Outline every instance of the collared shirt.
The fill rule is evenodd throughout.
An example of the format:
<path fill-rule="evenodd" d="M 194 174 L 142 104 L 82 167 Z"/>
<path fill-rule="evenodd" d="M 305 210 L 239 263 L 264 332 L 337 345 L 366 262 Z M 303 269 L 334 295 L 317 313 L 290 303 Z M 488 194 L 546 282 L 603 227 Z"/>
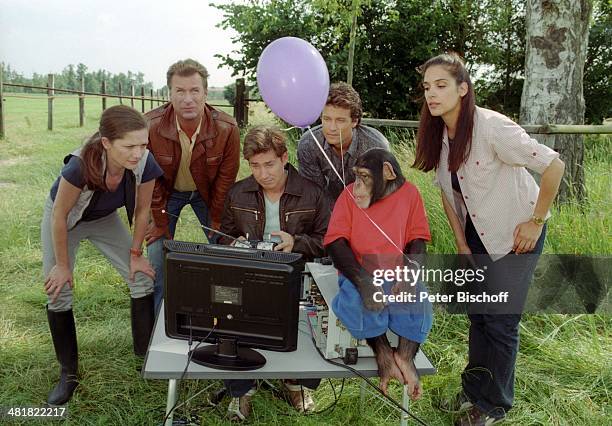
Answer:
<path fill-rule="evenodd" d="M 297 152 L 299 165 L 299 173 L 303 176 L 319 185 L 323 190 L 332 210 L 337 198 L 345 187 L 321 152 L 311 134 L 308 130 L 300 139 Z M 322 145 L 323 149 L 340 175 L 343 176 L 343 164 L 345 184 L 348 185 L 356 180 L 352 170 L 358 157 L 370 148 L 378 147 L 389 150 L 389 143 L 382 133 L 375 129 L 364 125 L 358 125 L 352 131 L 352 142 L 342 158 L 337 154 L 334 149 L 324 138 L 321 125 L 311 129 L 316 138 Z"/>
<path fill-rule="evenodd" d="M 178 191 L 196 191 L 196 185 L 191 174 L 190 167 L 193 147 L 200 132 L 201 120 L 191 138 L 189 138 L 185 132 L 181 128 L 177 116 L 176 122 L 181 149 L 181 159 L 175 180 L 174 189 Z"/>
<path fill-rule="evenodd" d="M 444 132 L 439 164 L 433 183 L 440 186 L 465 230 L 466 215 L 469 214 L 477 232 L 492 259 L 496 260 L 512 251 L 514 238 L 513 233 L 519 223 L 529 221 L 534 212 L 539 193 L 539 187 L 525 167 L 541 174 L 559 154 L 545 145 L 539 143 L 528 135 L 523 128 L 505 116 L 494 111 L 476 107 L 471 151 L 467 159 L 459 168 L 457 172 L 461 193 L 452 189 L 451 173 L 448 169 L 449 144 L 446 128 Z"/>

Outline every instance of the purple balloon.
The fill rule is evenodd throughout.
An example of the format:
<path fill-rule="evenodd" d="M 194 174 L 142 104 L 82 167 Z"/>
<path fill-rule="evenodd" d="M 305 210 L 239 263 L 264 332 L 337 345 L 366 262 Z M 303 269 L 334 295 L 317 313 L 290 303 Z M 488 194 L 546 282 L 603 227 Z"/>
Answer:
<path fill-rule="evenodd" d="M 309 43 L 299 38 L 293 37 L 283 37 L 272 42 L 263 51 L 259 59 L 257 69 L 257 79 L 259 90 L 263 99 L 270 109 L 285 121 L 295 126 L 306 127 L 315 122 L 319 117 L 325 104 L 329 90 L 329 73 L 321 54 Z"/>

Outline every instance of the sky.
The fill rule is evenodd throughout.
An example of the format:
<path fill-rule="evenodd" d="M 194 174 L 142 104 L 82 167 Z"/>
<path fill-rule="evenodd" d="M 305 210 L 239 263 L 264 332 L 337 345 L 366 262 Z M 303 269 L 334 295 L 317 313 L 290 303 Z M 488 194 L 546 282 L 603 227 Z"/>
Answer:
<path fill-rule="evenodd" d="M 220 61 L 213 56 L 218 53 L 226 54 L 237 48 L 232 45 L 231 38 L 236 34 L 229 30 L 225 31 L 214 26 L 222 20 L 222 12 L 208 5 L 211 0 L 176 0 L 163 2 L 152 0 L 0 0 L 0 61 L 10 65 L 12 69 L 29 77 L 35 72 L 40 74 L 59 73 L 69 64 L 83 63 L 91 70 L 104 69 L 112 73 L 143 72 L 146 80 L 153 82 L 155 88 L 160 88 L 165 85 L 165 74 L 169 66 L 178 60 L 190 57 L 197 60 L 207 67 L 210 75 L 209 86 L 215 87 L 224 86 L 234 81 L 236 77 L 231 77 L 232 70 L 228 68 L 218 68 Z M 216 0 L 215 3 L 232 3 L 228 0 Z"/>

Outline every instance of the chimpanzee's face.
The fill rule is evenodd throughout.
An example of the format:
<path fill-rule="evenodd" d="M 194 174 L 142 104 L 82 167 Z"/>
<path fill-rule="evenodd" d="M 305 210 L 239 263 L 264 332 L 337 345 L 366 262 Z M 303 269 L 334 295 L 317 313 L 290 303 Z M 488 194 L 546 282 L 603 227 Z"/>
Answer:
<path fill-rule="evenodd" d="M 370 170 L 366 168 L 362 168 L 354 167 L 353 171 L 355 175 L 355 180 L 353 188 L 353 195 L 357 204 L 360 208 L 365 209 L 369 207 L 372 198 L 373 188 L 373 176 Z"/>

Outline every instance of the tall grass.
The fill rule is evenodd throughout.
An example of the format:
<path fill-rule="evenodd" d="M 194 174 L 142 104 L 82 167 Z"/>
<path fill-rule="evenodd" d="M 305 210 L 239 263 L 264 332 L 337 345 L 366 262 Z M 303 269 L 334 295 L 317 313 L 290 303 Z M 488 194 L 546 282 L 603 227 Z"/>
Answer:
<path fill-rule="evenodd" d="M 44 312 L 46 298 L 42 290 L 39 225 L 44 201 L 62 163 L 62 158 L 95 129 L 101 110 L 99 102 L 87 101 L 87 127 L 78 129 L 78 105 L 76 99 L 58 97 L 55 103 L 56 131 L 46 131 L 46 101 L 8 98 L 5 106 L 7 138 L 0 142 L 0 355 L 0 406 L 41 406 L 57 378 L 58 371 Z M 80 354 L 80 386 L 69 406 L 69 424 L 159 424 L 163 418 L 167 383 L 160 380 L 143 380 L 137 371 L 140 362 L 132 355 L 129 319 L 129 292 L 119 276 L 90 244 L 83 244 L 79 250 L 75 273 L 75 310 Z M 533 425 L 608 425 L 611 417 L 610 398 L 612 375 L 609 360 L 612 347 L 610 317 L 598 315 L 528 315 L 521 324 L 522 341 L 518 362 L 515 407 L 509 416 L 510 424 Z M 585 166 L 588 200 L 582 208 L 571 204 L 554 208 L 545 250 L 550 253 L 584 253 L 610 255 L 610 186 L 611 137 L 587 137 Z M 468 323 L 464 316 L 439 313 L 424 349 L 439 371 L 435 376 L 424 377 L 425 397 L 411 406 L 412 411 L 432 425 L 450 425 L 454 417 L 437 409 L 440 400 L 455 394 L 460 385 L 459 375 L 466 362 Z M 261 424 L 362 424 L 366 425 L 395 424 L 399 417 L 370 397 L 360 408 L 358 381 L 349 380 L 335 411 L 318 416 L 306 417 L 295 414 L 268 392 L 259 392 L 254 398 L 254 422 Z M 387 133 L 409 180 L 417 185 L 424 199 L 434 239 L 430 251 L 450 254 L 454 249 L 453 238 L 440 205 L 439 192 L 431 183 L 431 176 L 410 169 L 413 139 L 410 131 L 395 131 Z M 177 413 L 197 415 L 196 424 L 224 424 L 224 405 L 214 408 L 207 406 L 209 390 L 197 397 Z M 192 211 L 185 211 L 177 231 L 177 239 L 200 241 L 204 239 Z M 333 401 L 333 392 L 326 380 L 315 394 L 321 408 Z M 206 384 L 188 380 L 182 387 L 181 398 L 196 394 Z M 261 105 L 251 122 L 262 123 L 270 119 Z M 291 159 L 294 163 L 297 132 L 292 132 L 290 147 Z M 392 395 L 399 399 L 401 389 L 396 383 L 392 388 Z M 243 162 L 240 177 L 249 175 Z M 214 390 L 221 387 L 220 382 L 212 382 Z M 331 380 L 338 389 L 340 380 Z"/>

